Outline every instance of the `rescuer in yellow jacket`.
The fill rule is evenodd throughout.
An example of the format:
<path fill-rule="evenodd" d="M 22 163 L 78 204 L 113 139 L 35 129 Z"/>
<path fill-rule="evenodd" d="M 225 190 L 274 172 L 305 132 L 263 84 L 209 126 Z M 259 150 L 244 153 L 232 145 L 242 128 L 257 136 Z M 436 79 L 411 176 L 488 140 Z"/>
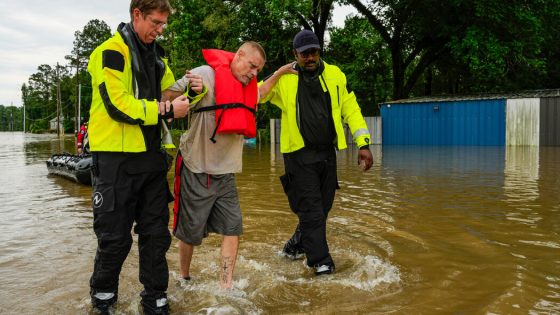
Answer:
<path fill-rule="evenodd" d="M 282 109 L 281 124 L 280 149 L 284 156 L 285 173 L 281 180 L 292 210 L 298 215 L 299 223 L 294 234 L 283 247 L 283 255 L 293 260 L 306 256 L 308 266 L 313 267 L 316 275 L 334 273 L 335 265 L 330 254 L 326 238 L 326 220 L 334 200 L 335 191 L 338 187 L 336 172 L 336 151 L 347 148 L 343 127 L 343 122 L 349 125 L 354 141 L 358 147 L 358 163 L 363 170 L 368 170 L 372 164 L 372 155 L 369 149 L 370 135 L 353 92 L 349 90 L 344 73 L 336 66 L 327 64 L 320 57 L 320 43 L 316 35 L 311 30 L 302 30 L 294 38 L 293 45 L 296 62 L 282 67 L 259 85 L 260 103 L 268 101 Z"/>
<path fill-rule="evenodd" d="M 166 254 L 171 242 L 168 226 L 169 216 L 168 204 L 173 198 L 169 191 L 166 174 L 168 167 L 165 153 L 162 149 L 162 128 L 165 120 L 185 116 L 190 105 L 186 96 L 181 96 L 170 102 L 162 102 L 162 92 L 173 84 L 175 80 L 164 57 L 164 51 L 155 41 L 156 37 L 162 34 L 171 10 L 168 0 L 132 0 L 130 7 L 131 22 L 119 25 L 116 34 L 96 48 L 89 58 L 88 70 L 91 75 L 93 92 L 88 133 L 93 160 L 92 170 L 94 231 L 98 239 L 93 271 L 90 281 L 90 293 L 93 310 L 98 313 L 108 314 L 118 298 L 119 273 L 133 243 L 131 229 L 138 235 L 139 263 L 139 278 L 144 287 L 140 298 L 145 314 L 169 314 L 166 293 L 169 275 Z"/>
<path fill-rule="evenodd" d="M 159 150 L 161 140 L 160 131 L 159 102 L 161 98 L 161 91 L 165 90 L 175 83 L 175 79 L 167 64 L 163 49 L 157 43 L 152 51 L 148 51 L 155 65 L 150 69 L 145 68 L 139 54 L 146 49 L 139 42 L 135 45 L 138 51 L 131 49 L 122 37 L 127 35 L 132 44 L 139 37 L 126 27 L 127 24 L 121 24 L 116 34 L 96 48 L 90 57 L 87 70 L 91 73 L 93 92 L 90 113 L 90 129 L 89 134 L 91 151 L 116 152 L 143 152 L 154 149 Z M 137 63 L 138 73 L 133 73 L 133 63 Z M 178 108 L 176 103 L 182 104 L 179 99 L 174 103 L 176 112 Z M 153 71 L 150 76 L 144 73 L 147 69 Z M 155 84 L 159 87 L 154 92 Z M 149 98 L 148 94 L 154 95 Z"/>
<path fill-rule="evenodd" d="M 333 144 L 338 150 L 346 149 L 347 145 L 343 128 L 343 123 L 348 124 L 354 140 L 357 146 L 367 148 L 371 138 L 354 93 L 347 90 L 346 77 L 340 69 L 321 60 L 324 70 L 318 79 L 324 92 L 329 94 L 333 121 L 336 134 Z M 279 78 L 278 82 L 267 95 L 263 96 L 261 87 L 261 103 L 268 101 L 282 109 L 281 124 L 280 149 L 282 153 L 288 153 L 296 151 L 304 147 L 305 143 L 300 130 L 301 114 L 301 108 L 297 101 L 299 82 L 299 75 L 295 74 L 281 76 L 283 70 L 291 73 L 289 69 L 298 69 L 297 63 L 291 63 L 267 79 L 266 83 L 274 82 L 275 76 Z"/>

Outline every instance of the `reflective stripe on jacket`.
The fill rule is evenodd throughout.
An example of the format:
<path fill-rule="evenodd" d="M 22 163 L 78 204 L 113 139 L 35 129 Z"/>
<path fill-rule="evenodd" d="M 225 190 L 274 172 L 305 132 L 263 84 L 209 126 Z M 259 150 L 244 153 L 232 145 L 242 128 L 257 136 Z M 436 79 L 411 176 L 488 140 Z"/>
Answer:
<path fill-rule="evenodd" d="M 96 48 L 91 55 L 87 70 L 92 76 L 92 99 L 89 124 L 89 138 L 91 151 L 122 152 L 146 152 L 146 143 L 140 125 L 149 126 L 158 125 L 158 104 L 157 100 L 137 99 L 134 94 L 131 54 L 129 49 L 120 34 L 116 31 L 115 35 Z M 160 58 L 166 66 L 161 82 L 162 91 L 171 86 L 175 80 L 165 58 Z"/>
<path fill-rule="evenodd" d="M 323 72 L 319 77 L 324 91 L 328 91 L 331 99 L 332 113 L 336 135 L 336 147 L 340 150 L 347 148 L 343 126 L 343 122 L 349 125 L 354 141 L 359 148 L 370 143 L 370 135 L 355 96 L 354 92 L 348 92 L 346 78 L 343 72 L 336 66 L 330 65 L 323 61 L 325 68 Z M 294 74 L 285 74 L 280 77 L 275 85 L 267 95 L 258 102 L 263 103 L 268 101 L 277 106 L 282 110 L 281 121 L 280 150 L 283 154 L 296 151 L 304 147 L 304 141 L 299 129 L 298 112 L 297 105 L 298 75 Z"/>

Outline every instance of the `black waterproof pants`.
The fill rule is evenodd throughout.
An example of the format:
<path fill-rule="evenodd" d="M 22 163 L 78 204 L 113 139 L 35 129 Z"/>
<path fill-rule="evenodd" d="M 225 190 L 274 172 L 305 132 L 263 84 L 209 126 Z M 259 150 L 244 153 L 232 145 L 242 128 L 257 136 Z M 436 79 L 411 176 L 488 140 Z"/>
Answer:
<path fill-rule="evenodd" d="M 121 268 L 130 250 L 132 243 L 131 229 L 135 221 L 134 232 L 138 234 L 139 262 L 139 278 L 144 287 L 142 294 L 143 299 L 151 300 L 164 297 L 168 286 L 168 267 L 165 255 L 171 243 L 171 237 L 168 229 L 169 215 L 168 203 L 172 200 L 166 177 L 166 166 L 164 160 L 147 155 L 148 161 L 141 155 L 118 153 L 93 153 L 93 205 L 94 221 L 93 225 L 98 241 L 93 273 L 90 280 L 91 294 L 100 293 L 118 293 L 118 284 Z M 142 167 L 149 164 L 156 165 L 163 163 L 160 167 Z"/>
<path fill-rule="evenodd" d="M 311 267 L 320 265 L 333 263 L 329 250 L 326 237 L 326 221 L 334 200 L 335 192 L 338 186 L 336 172 L 336 157 L 334 150 L 327 154 L 284 154 L 285 170 L 286 174 L 282 176 L 281 180 L 292 210 L 299 217 L 299 224 L 290 242 L 297 243 L 304 249 L 307 259 L 307 265 Z M 318 161 L 316 157 L 321 157 Z"/>

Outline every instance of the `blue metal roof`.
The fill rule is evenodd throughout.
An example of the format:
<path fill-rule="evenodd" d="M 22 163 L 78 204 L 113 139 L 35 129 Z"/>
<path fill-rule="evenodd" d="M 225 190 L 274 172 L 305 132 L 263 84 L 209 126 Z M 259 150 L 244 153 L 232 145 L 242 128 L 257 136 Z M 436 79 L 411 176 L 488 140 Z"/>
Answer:
<path fill-rule="evenodd" d="M 461 95 L 453 95 L 429 96 L 405 99 L 385 102 L 380 105 L 387 104 L 404 104 L 415 103 L 438 102 L 458 101 L 479 100 L 508 99 L 527 98 L 560 97 L 560 89 L 544 89 L 540 90 L 523 91 L 512 93 L 487 93 L 483 94 Z"/>

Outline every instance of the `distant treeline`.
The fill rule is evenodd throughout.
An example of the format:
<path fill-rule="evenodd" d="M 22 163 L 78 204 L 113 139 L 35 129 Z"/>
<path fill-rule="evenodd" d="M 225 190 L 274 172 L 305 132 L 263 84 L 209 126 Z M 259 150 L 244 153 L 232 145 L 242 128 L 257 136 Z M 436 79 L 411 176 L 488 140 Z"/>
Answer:
<path fill-rule="evenodd" d="M 379 1 L 351 0 L 293 0 L 273 1 L 251 0 L 170 0 L 176 12 L 171 16 L 161 44 L 169 54 L 171 67 L 178 79 L 185 71 L 203 63 L 201 48 L 217 48 L 233 51 L 245 40 L 259 41 L 267 51 L 268 61 L 260 78 L 264 78 L 279 67 L 293 60 L 291 41 L 295 33 L 302 28 L 312 29 L 324 44 L 323 57 L 327 62 L 337 65 L 346 73 L 349 87 L 355 92 L 363 112 L 367 116 L 378 115 L 378 104 L 383 101 L 428 95 L 503 92 L 560 87 L 560 0 L 528 0 L 524 1 L 472 0 L 445 1 L 437 0 L 383 0 Z M 22 87 L 23 100 L 29 120 L 28 129 L 35 131 L 47 130 L 48 120 L 55 117 L 58 99 L 66 122 L 77 115 L 78 94 L 81 94 L 82 117 L 87 115 L 91 100 L 90 76 L 85 70 L 90 52 L 100 43 L 109 37 L 111 28 L 102 20 L 91 20 L 83 29 L 75 32 L 74 48 L 66 57 L 67 65 L 39 65 L 37 70 Z M 344 27 L 332 27 L 332 17 L 338 4 L 351 5 L 359 14 L 347 17 Z M 260 128 L 267 128 L 269 118 L 279 118 L 279 111 L 273 106 L 263 105 L 258 110 L 258 123 Z M 66 125 L 70 132 L 78 126 Z M 179 128 L 182 123 L 177 121 L 174 128 Z"/>
<path fill-rule="evenodd" d="M 0 131 L 23 131 L 23 108 L 21 107 L 0 105 Z"/>

